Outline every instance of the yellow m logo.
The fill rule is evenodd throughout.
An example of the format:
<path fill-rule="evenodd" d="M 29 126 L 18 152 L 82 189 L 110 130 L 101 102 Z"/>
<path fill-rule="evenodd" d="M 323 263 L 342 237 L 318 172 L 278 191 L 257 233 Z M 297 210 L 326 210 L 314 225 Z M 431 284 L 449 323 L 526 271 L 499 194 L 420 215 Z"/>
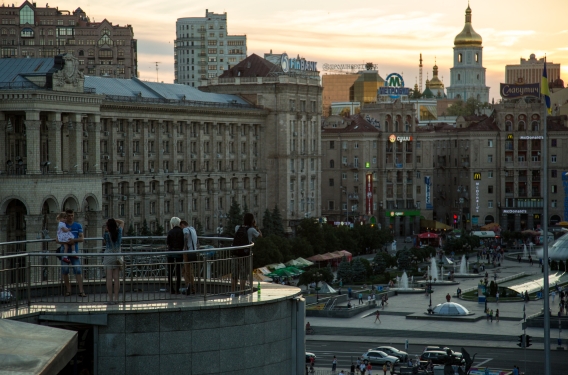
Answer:
<path fill-rule="evenodd" d="M 474 174 L 473 176 L 474 180 L 481 180 L 481 173 L 477 173 L 479 172 L 475 173 Z"/>

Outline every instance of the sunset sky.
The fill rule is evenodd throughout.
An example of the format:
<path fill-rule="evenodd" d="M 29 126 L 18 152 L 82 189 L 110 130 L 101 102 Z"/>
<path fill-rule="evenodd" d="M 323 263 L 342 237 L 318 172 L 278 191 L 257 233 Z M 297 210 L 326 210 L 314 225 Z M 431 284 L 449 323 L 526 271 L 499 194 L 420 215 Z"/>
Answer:
<path fill-rule="evenodd" d="M 417 80 L 419 53 L 424 55 L 424 81 L 427 73 L 431 78 L 435 57 L 445 86 L 449 86 L 449 70 L 452 62 L 454 37 L 463 29 L 465 10 L 468 4 L 466 0 L 444 0 L 432 1 L 410 0 L 363 2 L 352 2 L 343 0 L 311 1 L 290 0 L 279 2 L 251 0 L 229 1 L 182 1 L 176 0 L 160 2 L 145 0 L 112 2 L 108 0 L 88 1 L 60 0 L 49 5 L 72 11 L 80 6 L 95 22 L 106 18 L 115 24 L 131 24 L 138 40 L 138 66 L 141 79 L 156 81 L 155 61 L 159 62 L 159 81 L 173 82 L 173 45 L 176 19 L 184 17 L 203 17 L 206 9 L 218 13 L 228 12 L 228 34 L 246 34 L 248 38 L 248 54 L 255 53 L 261 56 L 272 49 L 274 53 L 286 52 L 291 56 L 300 55 L 311 61 L 317 61 L 320 71 L 324 63 L 359 63 L 372 62 L 378 65 L 382 78 L 393 72 L 403 73 L 407 87 L 412 87 Z M 562 64 L 562 79 L 568 78 L 568 0 L 551 0 L 538 2 L 525 0 L 470 0 L 473 28 L 483 37 L 484 57 L 483 65 L 487 70 L 487 83 L 490 88 L 490 98 L 498 99 L 498 84 L 504 81 L 505 64 L 518 64 L 521 57 L 528 58 L 532 52 L 539 58 L 547 54 L 549 61 Z"/>

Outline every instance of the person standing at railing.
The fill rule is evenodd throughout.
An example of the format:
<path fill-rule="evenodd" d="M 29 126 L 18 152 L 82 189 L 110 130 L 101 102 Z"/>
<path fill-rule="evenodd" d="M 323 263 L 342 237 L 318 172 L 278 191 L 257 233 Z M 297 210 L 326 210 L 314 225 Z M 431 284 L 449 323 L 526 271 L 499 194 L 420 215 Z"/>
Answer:
<path fill-rule="evenodd" d="M 167 255 L 168 269 L 168 285 L 171 294 L 178 294 L 181 286 L 181 265 L 183 261 L 182 254 L 174 254 L 170 253 Z M 181 251 L 185 248 L 184 241 L 184 234 L 182 229 L 180 226 L 181 220 L 177 217 L 172 217 L 170 221 L 170 226 L 171 228 L 167 235 L 167 244 L 169 252 L 176 252 Z M 176 274 L 175 285 L 174 284 L 173 277 L 174 269 Z"/>
<path fill-rule="evenodd" d="M 71 296 L 71 288 L 69 279 L 70 266 L 72 268 L 79 288 L 79 297 L 85 297 L 87 296 L 84 291 L 83 284 L 81 264 L 81 260 L 76 256 L 71 255 L 69 258 L 71 266 L 61 260 L 61 271 L 64 283 L 66 289 L 65 296 Z M 77 254 L 79 250 L 78 244 L 84 241 L 82 225 L 74 221 L 74 212 L 71 208 L 66 211 L 66 225 L 67 227 L 73 235 L 74 239 L 67 241 L 68 246 L 75 245 L 71 250 L 71 253 Z M 57 241 L 55 242 L 59 243 L 61 242 Z"/>
<path fill-rule="evenodd" d="M 117 256 L 106 255 L 103 259 L 103 265 L 105 266 L 106 274 L 106 284 L 108 296 L 108 304 L 113 305 L 118 303 L 120 284 L 119 272 L 122 266 Z M 124 225 L 124 221 L 111 218 L 107 220 L 106 225 L 105 232 L 103 236 L 105 248 L 105 254 L 117 253 L 121 253 L 121 244 Z M 113 280 L 114 282 L 114 294 L 113 291 Z"/>
<path fill-rule="evenodd" d="M 194 275 L 192 262 L 197 262 L 197 253 L 195 252 L 198 248 L 198 240 L 195 228 L 189 225 L 188 221 L 182 220 L 180 223 L 180 227 L 182 228 L 184 236 L 184 250 L 190 250 L 190 252 L 183 254 L 183 259 L 184 275 L 186 286 L 186 294 L 196 294 Z"/>
<path fill-rule="evenodd" d="M 243 224 L 235 226 L 235 235 L 232 246 L 239 246 L 253 243 L 255 238 L 262 237 L 262 234 L 258 228 L 256 222 L 252 213 L 245 213 L 243 220 Z M 253 271 L 248 269 L 248 262 L 245 266 L 245 261 L 238 259 L 250 255 L 250 248 L 236 250 L 233 256 L 232 267 L 232 291 L 236 293 L 237 281 L 240 280 L 240 293 L 243 294 L 245 289 L 245 284 L 247 280 L 247 276 Z M 244 240 L 240 239 L 244 237 L 246 238 Z"/>

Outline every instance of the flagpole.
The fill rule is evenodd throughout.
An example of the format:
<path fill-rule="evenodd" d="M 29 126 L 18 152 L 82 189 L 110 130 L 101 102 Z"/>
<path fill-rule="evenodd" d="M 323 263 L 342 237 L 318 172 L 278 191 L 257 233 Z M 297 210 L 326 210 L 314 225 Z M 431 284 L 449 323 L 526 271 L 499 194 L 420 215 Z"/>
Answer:
<path fill-rule="evenodd" d="M 548 228 L 548 195 L 549 191 L 548 180 L 548 149 L 547 126 L 547 118 L 548 110 L 546 101 L 546 97 L 542 97 L 542 101 L 544 109 L 543 126 L 543 198 L 544 202 L 543 207 L 543 215 L 544 219 L 543 224 L 543 268 L 544 314 L 544 359 L 545 375 L 550 375 L 550 318 L 549 295 L 549 283 Z M 546 67 L 546 56 L 545 58 L 544 72 L 542 80 L 547 80 Z M 550 95 L 546 91 L 545 95 Z M 546 84 L 548 90 L 548 82 Z"/>

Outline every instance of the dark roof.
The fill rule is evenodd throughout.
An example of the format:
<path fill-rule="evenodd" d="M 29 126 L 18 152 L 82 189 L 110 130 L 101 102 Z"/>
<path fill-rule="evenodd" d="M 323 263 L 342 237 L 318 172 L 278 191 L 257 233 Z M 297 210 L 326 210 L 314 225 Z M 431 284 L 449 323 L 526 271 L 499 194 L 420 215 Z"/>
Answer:
<path fill-rule="evenodd" d="M 380 133 L 380 130 L 376 127 L 372 125 L 363 118 L 360 114 L 356 114 L 344 119 L 350 123 L 345 127 L 338 128 L 322 127 L 322 133 L 356 133 L 371 132 Z"/>
<path fill-rule="evenodd" d="M 431 91 L 429 87 L 426 87 L 426 88 L 422 94 L 422 97 L 425 98 L 434 98 L 435 96 L 432 91 Z"/>
<path fill-rule="evenodd" d="M 567 131 L 568 129 L 565 125 L 568 119 L 568 116 L 564 115 L 559 115 L 561 116 L 547 116 L 547 118 L 548 130 L 555 131 Z"/>
<path fill-rule="evenodd" d="M 476 117 L 481 118 L 483 120 L 471 123 L 467 128 L 461 128 L 458 130 L 463 131 L 499 131 L 499 128 L 494 117 L 489 117 L 485 115 Z"/>
<path fill-rule="evenodd" d="M 43 75 L 47 74 L 54 64 L 54 58 L 4 58 L 0 60 L 0 83 L 3 85 L 7 83 L 24 82 L 29 82 L 22 76 L 29 75 Z"/>
<path fill-rule="evenodd" d="M 253 54 L 249 56 L 228 70 L 224 71 L 218 78 L 246 77 L 266 77 L 271 72 L 278 71 L 280 70 L 276 65 L 261 57 L 253 53 Z"/>

